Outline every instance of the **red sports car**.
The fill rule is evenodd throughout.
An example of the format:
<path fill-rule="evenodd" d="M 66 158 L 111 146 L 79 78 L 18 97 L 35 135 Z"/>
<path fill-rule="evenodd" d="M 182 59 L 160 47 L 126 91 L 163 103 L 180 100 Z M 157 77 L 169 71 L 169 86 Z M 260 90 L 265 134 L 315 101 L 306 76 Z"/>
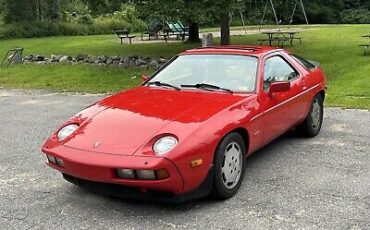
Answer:
<path fill-rule="evenodd" d="M 113 95 L 90 106 L 67 121 L 47 140 L 42 149 L 48 159 L 47 165 L 61 172 L 66 180 L 91 190 L 115 196 L 183 201 L 206 196 L 211 193 L 221 199 L 230 198 L 236 194 L 243 180 L 246 158 L 254 152 L 294 127 L 301 134 L 308 137 L 315 137 L 320 131 L 323 120 L 323 102 L 325 98 L 326 82 L 323 72 L 315 62 L 309 61 L 282 49 L 256 46 L 221 46 L 188 50 L 171 59 L 167 64 L 136 88 Z"/>

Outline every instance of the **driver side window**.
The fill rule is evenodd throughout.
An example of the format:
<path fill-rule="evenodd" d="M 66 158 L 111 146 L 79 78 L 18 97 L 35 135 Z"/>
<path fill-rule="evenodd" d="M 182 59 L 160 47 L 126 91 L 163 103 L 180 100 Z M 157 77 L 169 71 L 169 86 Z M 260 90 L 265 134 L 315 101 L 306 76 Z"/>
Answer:
<path fill-rule="evenodd" d="M 269 89 L 270 85 L 274 82 L 281 81 L 289 81 L 297 77 L 298 75 L 296 71 L 281 57 L 279 56 L 275 56 L 266 60 L 264 66 L 264 79 L 263 86 L 265 91 Z"/>

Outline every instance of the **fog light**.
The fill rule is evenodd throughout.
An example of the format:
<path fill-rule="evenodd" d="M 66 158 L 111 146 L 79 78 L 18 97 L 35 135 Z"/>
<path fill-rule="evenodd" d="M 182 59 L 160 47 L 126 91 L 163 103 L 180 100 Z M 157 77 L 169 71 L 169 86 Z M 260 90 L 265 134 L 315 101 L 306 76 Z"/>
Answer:
<path fill-rule="evenodd" d="M 169 175 L 166 169 L 159 169 L 161 170 L 156 170 L 156 178 L 159 180 L 161 180 L 169 178 Z"/>
<path fill-rule="evenodd" d="M 64 161 L 62 159 L 56 158 L 55 157 L 56 163 L 57 165 L 61 167 L 64 167 Z"/>
<path fill-rule="evenodd" d="M 148 180 L 154 180 L 156 179 L 155 172 L 152 170 L 137 170 L 137 174 L 139 179 Z"/>
<path fill-rule="evenodd" d="M 56 164 L 56 158 L 52 156 L 48 155 L 47 156 L 48 162 L 51 163 Z"/>
<path fill-rule="evenodd" d="M 117 169 L 117 175 L 119 178 L 126 179 L 135 179 L 135 174 L 134 170 L 126 169 Z"/>

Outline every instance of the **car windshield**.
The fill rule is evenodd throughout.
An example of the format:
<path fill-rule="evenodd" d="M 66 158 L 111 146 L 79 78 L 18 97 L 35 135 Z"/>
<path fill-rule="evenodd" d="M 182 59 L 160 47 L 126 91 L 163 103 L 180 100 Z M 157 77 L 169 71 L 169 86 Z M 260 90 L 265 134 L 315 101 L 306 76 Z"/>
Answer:
<path fill-rule="evenodd" d="M 218 90 L 238 92 L 255 92 L 258 61 L 257 57 L 237 55 L 184 55 L 178 57 L 167 66 L 155 75 L 147 84 L 153 86 L 168 86 L 177 87 L 181 89 L 186 88 L 194 88 L 210 90 Z"/>

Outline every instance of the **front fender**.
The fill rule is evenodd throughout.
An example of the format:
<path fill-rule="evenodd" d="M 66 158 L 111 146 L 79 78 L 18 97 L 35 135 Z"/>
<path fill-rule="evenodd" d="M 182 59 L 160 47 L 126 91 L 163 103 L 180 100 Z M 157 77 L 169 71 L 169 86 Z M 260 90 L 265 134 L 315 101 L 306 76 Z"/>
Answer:
<path fill-rule="evenodd" d="M 245 100 L 221 111 L 206 121 L 200 124 L 190 132 L 188 134 L 185 138 L 180 138 L 179 145 L 175 150 L 168 155 L 168 158 L 176 164 L 184 179 L 184 192 L 187 192 L 197 188 L 206 178 L 209 170 L 213 165 L 214 154 L 220 141 L 229 133 L 236 129 L 243 128 L 249 133 L 249 128 L 255 128 L 250 124 L 250 120 L 257 110 L 258 106 L 254 100 Z M 191 162 L 200 159 L 202 160 L 202 165 L 195 167 L 191 167 Z M 246 140 L 247 143 L 253 140 Z"/>

